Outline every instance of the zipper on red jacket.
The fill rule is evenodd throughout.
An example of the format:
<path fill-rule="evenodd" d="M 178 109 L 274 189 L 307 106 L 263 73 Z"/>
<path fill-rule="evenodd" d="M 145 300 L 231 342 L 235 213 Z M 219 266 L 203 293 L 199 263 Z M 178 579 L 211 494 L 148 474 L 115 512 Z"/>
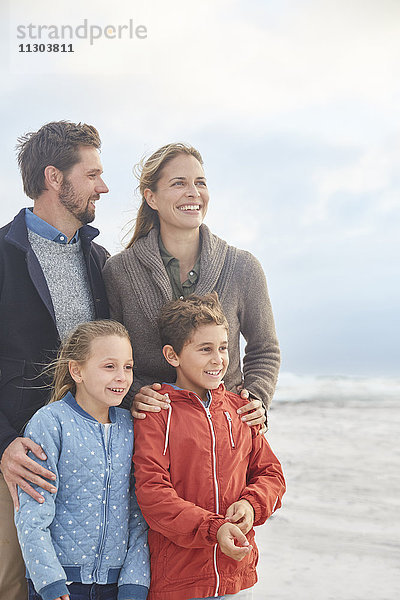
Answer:
<path fill-rule="evenodd" d="M 203 401 L 195 394 L 194 394 L 199 401 L 201 405 L 205 411 L 208 418 L 212 440 L 213 460 L 213 476 L 215 488 L 215 512 L 219 514 L 219 490 L 216 472 L 216 442 L 215 433 L 212 420 L 212 416 L 209 408 L 211 405 L 212 399 L 212 395 L 210 391 L 210 403 L 208 407 L 206 407 Z M 213 557 L 214 567 L 216 578 L 216 584 L 214 596 L 218 596 L 218 592 L 220 580 L 220 578 L 217 567 L 217 563 L 216 559 L 217 555 L 217 548 L 218 544 L 215 544 L 214 547 Z"/>
<path fill-rule="evenodd" d="M 229 433 L 231 442 L 232 449 L 235 449 L 235 445 L 233 436 L 232 427 L 232 419 L 230 414 L 228 411 L 224 411 L 225 416 L 227 420 L 229 429 Z"/>

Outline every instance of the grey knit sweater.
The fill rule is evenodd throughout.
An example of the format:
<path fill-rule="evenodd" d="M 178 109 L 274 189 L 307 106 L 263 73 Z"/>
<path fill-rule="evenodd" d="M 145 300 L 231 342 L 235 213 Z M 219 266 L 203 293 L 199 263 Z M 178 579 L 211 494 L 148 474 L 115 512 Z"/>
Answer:
<path fill-rule="evenodd" d="M 94 320 L 95 316 L 94 302 L 89 282 L 88 275 L 80 239 L 74 244 L 61 244 L 43 237 L 28 229 L 28 239 L 38 259 L 48 286 L 53 304 L 56 319 L 57 329 L 62 340 L 75 327 L 82 322 Z"/>
<path fill-rule="evenodd" d="M 200 260 L 200 275 L 195 294 L 203 295 L 216 290 L 229 324 L 229 350 L 230 364 L 224 380 L 227 390 L 236 391 L 236 386 L 242 382 L 240 359 L 240 332 L 247 342 L 243 362 L 244 386 L 255 396 L 261 399 L 266 406 L 270 405 L 275 387 L 280 363 L 280 354 L 264 272 L 258 260 L 247 251 L 237 249 L 211 233 L 204 223 L 201 227 L 202 241 Z M 158 244 L 158 229 L 152 229 L 147 236 L 136 241 L 133 246 L 110 258 L 106 263 L 103 273 L 110 305 L 111 317 L 123 323 L 129 331 L 134 349 L 134 388 L 136 392 L 141 386 L 157 382 L 173 382 L 175 378 L 174 369 L 168 365 L 161 352 L 161 343 L 157 326 L 157 320 L 161 306 L 172 299 L 171 285 L 160 255 Z"/>

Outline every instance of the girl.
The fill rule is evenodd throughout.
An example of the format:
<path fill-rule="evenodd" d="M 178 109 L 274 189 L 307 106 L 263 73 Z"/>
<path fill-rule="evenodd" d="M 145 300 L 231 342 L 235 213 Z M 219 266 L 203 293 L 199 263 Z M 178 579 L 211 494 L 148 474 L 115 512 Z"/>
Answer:
<path fill-rule="evenodd" d="M 51 493 L 44 491 L 45 501 L 40 505 L 23 491 L 19 490 L 20 508 L 15 517 L 19 539 L 27 570 L 30 600 L 85 600 L 91 598 L 107 600 L 141 600 L 147 597 L 150 570 L 147 540 L 147 527 L 136 502 L 131 464 L 133 445 L 133 428 L 130 413 L 118 407 L 132 383 L 133 367 L 132 350 L 128 333 L 122 325 L 113 321 L 95 321 L 78 325 L 62 346 L 54 367 L 53 390 L 50 404 L 40 409 L 26 426 L 25 435 L 41 445 L 46 453 L 45 467 L 56 474 L 57 489 Z"/>

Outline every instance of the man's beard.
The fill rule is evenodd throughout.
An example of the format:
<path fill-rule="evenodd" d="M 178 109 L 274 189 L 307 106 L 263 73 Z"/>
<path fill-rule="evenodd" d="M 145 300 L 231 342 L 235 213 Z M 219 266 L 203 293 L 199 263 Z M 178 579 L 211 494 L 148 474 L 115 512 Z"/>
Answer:
<path fill-rule="evenodd" d="M 62 205 L 78 220 L 84 225 L 92 222 L 95 217 L 95 212 L 93 208 L 90 211 L 90 206 L 91 198 L 88 199 L 86 206 L 82 207 L 82 203 L 76 193 L 71 182 L 65 179 L 62 184 L 59 195 L 59 199 Z"/>

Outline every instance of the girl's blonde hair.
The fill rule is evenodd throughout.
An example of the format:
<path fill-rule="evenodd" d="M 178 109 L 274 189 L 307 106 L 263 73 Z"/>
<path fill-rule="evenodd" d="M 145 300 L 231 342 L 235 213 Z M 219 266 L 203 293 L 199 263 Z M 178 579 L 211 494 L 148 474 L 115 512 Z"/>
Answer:
<path fill-rule="evenodd" d="M 193 156 L 203 165 L 203 160 L 201 154 L 193 147 L 184 143 L 172 143 L 162 147 L 152 154 L 148 159 L 144 158 L 134 167 L 134 173 L 139 181 L 139 189 L 142 199 L 135 222 L 133 234 L 126 247 L 128 248 L 132 246 L 136 240 L 147 235 L 152 228 L 159 225 L 158 212 L 149 206 L 144 196 L 144 192 L 147 188 L 154 192 L 157 188 L 157 184 L 162 174 L 162 171 L 166 164 L 178 156 L 182 154 Z"/>
<path fill-rule="evenodd" d="M 75 395 L 76 391 L 76 385 L 69 371 L 69 361 L 75 361 L 83 363 L 91 356 L 91 344 L 96 338 L 116 335 L 117 337 L 126 338 L 130 343 L 130 337 L 125 327 L 121 324 L 115 321 L 109 320 L 97 320 L 99 321 L 86 322 L 79 325 L 72 331 L 62 344 L 58 353 L 57 358 L 45 371 L 52 376 L 52 393 L 49 402 L 57 401 L 64 397 L 69 391 Z"/>

